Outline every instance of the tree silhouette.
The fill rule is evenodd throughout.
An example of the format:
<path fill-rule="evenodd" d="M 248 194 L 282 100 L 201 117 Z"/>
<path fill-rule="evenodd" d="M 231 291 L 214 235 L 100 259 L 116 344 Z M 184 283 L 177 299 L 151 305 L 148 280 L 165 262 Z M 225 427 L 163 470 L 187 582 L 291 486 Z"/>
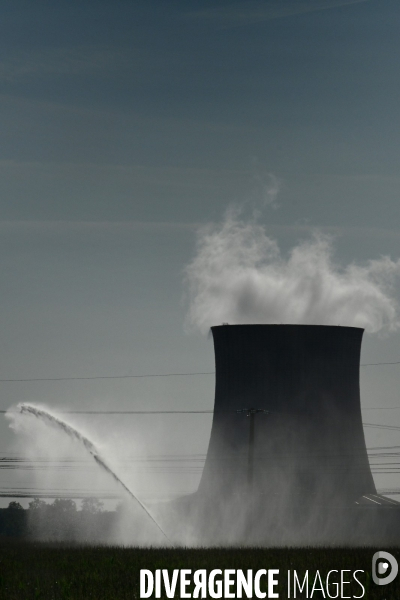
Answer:
<path fill-rule="evenodd" d="M 26 535 L 26 512 L 23 508 L 19 502 L 13 501 L 8 504 L 8 508 L 3 511 L 3 522 L 2 527 L 4 535 L 12 537 L 20 537 Z"/>
<path fill-rule="evenodd" d="M 87 498 L 82 499 L 81 506 L 81 510 L 86 513 L 94 514 L 98 514 L 98 513 L 103 511 L 104 503 L 99 500 L 98 498 L 93 497 L 89 497 Z"/>

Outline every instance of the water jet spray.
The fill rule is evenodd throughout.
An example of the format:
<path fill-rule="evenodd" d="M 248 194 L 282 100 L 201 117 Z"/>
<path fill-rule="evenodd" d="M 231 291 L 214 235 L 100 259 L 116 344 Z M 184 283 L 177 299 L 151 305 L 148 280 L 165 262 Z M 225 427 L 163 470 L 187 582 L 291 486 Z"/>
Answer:
<path fill-rule="evenodd" d="M 95 445 L 86 437 L 76 429 L 69 425 L 64 421 L 56 417 L 47 411 L 25 403 L 18 404 L 19 412 L 23 415 L 31 415 L 58 429 L 60 429 L 72 439 L 78 441 L 93 458 L 100 467 L 113 478 L 116 483 L 121 486 L 124 490 L 142 509 L 156 526 L 166 540 L 171 544 L 172 542 L 162 528 L 143 503 L 139 499 L 116 474 L 101 456 Z"/>

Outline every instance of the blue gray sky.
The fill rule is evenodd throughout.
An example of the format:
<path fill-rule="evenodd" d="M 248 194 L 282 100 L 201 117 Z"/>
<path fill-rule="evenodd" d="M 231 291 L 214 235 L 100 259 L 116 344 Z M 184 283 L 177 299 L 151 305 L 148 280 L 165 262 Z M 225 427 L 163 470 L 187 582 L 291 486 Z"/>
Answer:
<path fill-rule="evenodd" d="M 315 229 L 333 235 L 339 263 L 360 262 L 386 255 L 399 259 L 400 132 L 399 9 L 397 0 L 317 0 L 207 1 L 158 0 L 34 1 L 6 0 L 1 4 L 0 35 L 0 268 L 2 288 L 0 318 L 0 379 L 43 378 L 214 371 L 213 347 L 208 338 L 185 330 L 184 268 L 194 257 L 197 227 L 221 220 L 230 204 L 263 207 L 276 187 L 275 203 L 263 209 L 259 220 L 285 253 Z M 0 382 L 1 410 L 20 401 L 44 402 L 50 406 L 74 409 L 212 409 L 214 377 L 195 376 L 183 378 L 61 382 Z M 210 416 L 157 417 L 94 417 L 84 423 L 102 438 L 123 437 L 126 454 L 140 446 L 142 453 L 205 454 L 211 422 Z M 365 422 L 400 425 L 400 410 L 372 410 L 368 408 L 399 406 L 400 365 L 362 368 L 361 387 Z M 365 335 L 362 359 L 364 363 L 400 360 L 399 333 L 384 337 Z M 369 447 L 400 445 L 400 432 L 368 428 L 366 432 Z M 4 419 L 0 425 L 2 454 L 14 447 L 15 438 Z M 21 486 L 27 481 L 21 473 L 18 482 L 1 474 L 0 487 Z M 395 474 L 380 486 L 400 488 Z M 183 489 L 196 484 L 181 477 Z"/>

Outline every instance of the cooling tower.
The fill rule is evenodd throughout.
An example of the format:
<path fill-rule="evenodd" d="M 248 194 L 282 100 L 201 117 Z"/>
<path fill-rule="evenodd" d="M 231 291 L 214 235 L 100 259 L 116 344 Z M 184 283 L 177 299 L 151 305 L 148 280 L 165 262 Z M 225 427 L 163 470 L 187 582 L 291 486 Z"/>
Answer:
<path fill-rule="evenodd" d="M 363 329 L 351 327 L 300 325 L 226 325 L 212 327 L 215 350 L 216 374 L 215 405 L 208 451 L 200 484 L 196 493 L 173 501 L 163 510 L 168 510 L 168 522 L 179 543 L 209 545 L 237 545 L 288 546 L 397 544 L 400 533 L 400 504 L 377 494 L 370 469 L 364 437 L 360 406 L 359 367 Z"/>
<path fill-rule="evenodd" d="M 330 508 L 351 505 L 361 496 L 376 493 L 367 455 L 361 417 L 359 383 L 359 364 L 363 329 L 350 327 L 301 325 L 224 325 L 212 327 L 215 350 L 216 374 L 215 406 L 208 452 L 197 497 L 216 499 L 221 506 L 235 497 L 249 500 L 259 497 L 262 505 L 315 507 L 320 504 Z"/>

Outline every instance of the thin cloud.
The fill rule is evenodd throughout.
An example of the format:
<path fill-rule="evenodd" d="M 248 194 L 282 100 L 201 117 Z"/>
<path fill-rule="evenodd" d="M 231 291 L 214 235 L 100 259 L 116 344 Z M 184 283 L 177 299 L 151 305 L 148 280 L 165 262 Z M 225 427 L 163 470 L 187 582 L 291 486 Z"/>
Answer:
<path fill-rule="evenodd" d="M 225 7 L 218 7 L 205 10 L 188 13 L 188 17 L 207 20 L 218 24 L 224 27 L 234 27 L 243 25 L 254 24 L 270 20 L 289 16 L 339 7 L 367 1 L 369 0 L 311 0 L 305 1 L 299 0 L 295 1 L 289 0 L 278 1 L 274 0 L 269 2 L 258 2 L 238 3 Z"/>
<path fill-rule="evenodd" d="M 64 75 L 68 76 L 91 72 L 111 71 L 122 66 L 126 68 L 129 64 L 127 58 L 122 51 L 105 47 L 103 48 L 90 46 L 86 47 L 59 48 L 43 49 L 28 53 L 21 51 L 0 61 L 0 80 L 11 81 L 24 77 L 29 77 L 41 75 Z"/>
<path fill-rule="evenodd" d="M 160 57 L 151 50 L 139 47 L 131 48 L 84 44 L 75 46 L 42 48 L 31 52 L 21 50 L 10 54 L 0 60 L 0 81 L 11 82 L 30 77 L 55 76 L 63 76 L 70 77 L 82 75 L 115 75 L 116 72 L 153 74 L 162 72 L 171 64 L 179 64 L 182 60 L 178 53 L 171 53 Z"/>
<path fill-rule="evenodd" d="M 136 221 L 97 221 L 45 220 L 28 220 L 20 221 L 4 220 L 0 222 L 0 232 L 17 232 L 22 233 L 26 232 L 45 233 L 78 233 L 101 232 L 116 233 L 120 234 L 125 232 L 140 231 L 170 231 L 175 234 L 180 231 L 195 231 L 205 224 L 198 222 Z"/>
<path fill-rule="evenodd" d="M 178 231 L 198 231 L 206 224 L 198 221 L 187 222 L 165 221 L 145 221 L 131 220 L 117 221 L 95 220 L 41 220 L 37 219 L 17 220 L 0 220 L 0 231 L 3 235 L 7 232 L 21 233 L 30 231 L 37 232 L 75 232 L 106 231 L 120 233 L 136 230 L 171 231 L 171 233 Z M 318 231 L 322 234 L 336 238 L 369 238 L 387 240 L 400 241 L 400 231 L 396 229 L 391 229 L 380 227 L 348 226 L 318 226 Z M 295 236 L 312 235 L 316 228 L 315 226 L 298 224 L 290 225 L 276 225 L 265 225 L 265 232 L 270 236 L 290 235 Z"/>

